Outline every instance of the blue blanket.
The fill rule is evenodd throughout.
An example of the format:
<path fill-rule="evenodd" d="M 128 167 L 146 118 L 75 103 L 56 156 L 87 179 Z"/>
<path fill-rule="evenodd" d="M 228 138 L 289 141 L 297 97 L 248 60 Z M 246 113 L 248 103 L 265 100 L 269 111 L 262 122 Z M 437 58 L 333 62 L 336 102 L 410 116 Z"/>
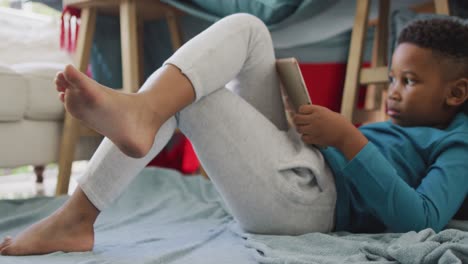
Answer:
<path fill-rule="evenodd" d="M 455 229 L 447 229 L 437 234 L 430 230 L 400 234 L 360 234 L 338 233 L 327 234 L 313 233 L 297 236 L 274 236 L 250 234 L 241 231 L 228 211 L 211 183 L 199 176 L 182 177 L 177 171 L 149 168 L 141 173 L 114 205 L 100 215 L 95 225 L 96 237 L 95 246 L 93 252 L 75 253 L 58 252 L 42 256 L 14 257 L 0 257 L 0 263 L 36 263 L 40 264 L 69 263 L 192 263 L 380 263 L 468 263 L 468 233 Z M 51 197 L 20 200 L 8 200 L 0 201 L 0 236 L 15 235 L 27 226 L 49 214 L 65 202 L 67 197 Z M 467 229 L 468 224 L 464 222 L 452 222 L 454 227 Z"/>

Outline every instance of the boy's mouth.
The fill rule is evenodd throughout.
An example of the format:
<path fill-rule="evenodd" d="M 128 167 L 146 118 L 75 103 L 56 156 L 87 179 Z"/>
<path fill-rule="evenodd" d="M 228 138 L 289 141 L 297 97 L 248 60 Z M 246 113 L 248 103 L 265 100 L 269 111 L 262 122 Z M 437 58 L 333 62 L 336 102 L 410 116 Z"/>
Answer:
<path fill-rule="evenodd" d="M 400 111 L 392 108 L 388 108 L 387 111 L 387 115 L 394 118 L 398 118 L 400 115 Z"/>

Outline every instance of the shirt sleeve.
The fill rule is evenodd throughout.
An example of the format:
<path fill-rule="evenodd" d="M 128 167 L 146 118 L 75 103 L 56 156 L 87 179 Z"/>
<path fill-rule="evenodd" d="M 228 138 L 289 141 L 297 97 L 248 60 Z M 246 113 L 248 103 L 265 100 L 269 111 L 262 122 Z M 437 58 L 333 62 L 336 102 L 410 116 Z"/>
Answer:
<path fill-rule="evenodd" d="M 466 142 L 451 141 L 452 143 L 444 145 L 437 150 L 432 163 L 429 167 L 419 186 L 414 188 L 410 186 L 399 176 L 397 171 L 392 165 L 380 152 L 374 144 L 369 142 L 343 169 L 343 175 L 354 187 L 370 209 L 387 227 L 392 232 L 418 231 L 427 228 L 432 228 L 437 232 L 444 228 L 464 201 L 468 187 L 468 164 L 466 154 L 467 146 Z"/>

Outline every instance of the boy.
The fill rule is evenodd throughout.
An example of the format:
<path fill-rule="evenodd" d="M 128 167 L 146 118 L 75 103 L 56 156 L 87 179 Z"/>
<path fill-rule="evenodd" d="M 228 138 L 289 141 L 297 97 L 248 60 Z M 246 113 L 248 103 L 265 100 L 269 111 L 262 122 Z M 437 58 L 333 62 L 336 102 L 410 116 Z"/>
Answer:
<path fill-rule="evenodd" d="M 404 232 L 412 230 L 419 230 L 429 227 L 438 231 L 442 229 L 458 210 L 466 197 L 468 178 L 467 117 L 465 113 L 468 88 L 468 48 L 463 42 L 468 39 L 468 29 L 466 25 L 452 19 L 433 19 L 413 22 L 404 28 L 399 37 L 397 47 L 393 55 L 389 78 L 390 82 L 388 90 L 387 111 L 391 121 L 362 127 L 360 136 L 354 137 L 350 144 L 356 144 L 348 148 L 340 147 L 347 160 L 335 149 L 323 151 L 325 157 L 333 171 L 336 179 L 338 199 L 336 228 L 357 232 L 380 232 L 387 229 L 394 232 Z M 304 115 L 298 115 L 295 120 L 299 132 L 304 133 L 304 140 L 308 143 L 324 143 L 330 145 L 337 145 L 320 138 L 333 138 L 326 134 L 341 130 L 334 125 L 332 120 Z M 306 105 L 302 112 L 308 113 Z M 326 113 L 323 117 L 334 117 Z M 333 129 L 326 129 L 328 123 Z"/>
<path fill-rule="evenodd" d="M 453 19 L 438 19 L 411 23 L 402 31 L 392 60 L 388 104 L 389 121 L 356 128 L 340 115 L 320 106 L 302 106 L 293 119 L 302 140 L 297 141 L 294 133 L 288 133 L 276 75 L 273 49 L 268 31 L 261 21 L 251 16 L 239 14 L 223 19 L 179 49 L 164 66 L 148 79 L 139 94 L 124 94 L 104 88 L 70 66 L 57 76 L 56 84 L 61 99 L 70 113 L 110 139 L 104 142 L 93 157 L 80 185 L 67 203 L 54 214 L 29 228 L 14 239 L 8 237 L 0 246 L 3 255 L 43 254 L 55 251 L 85 251 L 93 249 L 94 237 L 93 225 L 100 211 L 111 204 L 123 188 L 166 143 L 177 126 L 190 138 L 205 168 L 236 219 L 244 230 L 252 232 L 289 235 L 340 230 L 355 232 L 401 232 L 431 228 L 438 231 L 444 227 L 462 205 L 468 191 L 467 159 L 468 143 L 468 116 L 462 112 L 468 97 L 468 28 L 463 24 Z M 309 144 L 331 146 L 321 152 Z"/>

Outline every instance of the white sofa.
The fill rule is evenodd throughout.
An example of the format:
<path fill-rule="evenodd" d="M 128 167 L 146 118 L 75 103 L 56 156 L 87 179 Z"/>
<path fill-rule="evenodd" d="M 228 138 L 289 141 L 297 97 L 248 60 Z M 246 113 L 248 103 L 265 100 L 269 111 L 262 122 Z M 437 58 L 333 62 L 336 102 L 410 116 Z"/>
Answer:
<path fill-rule="evenodd" d="M 53 80 L 57 72 L 64 68 L 64 64 L 46 63 L 26 63 L 7 66 L 0 64 L 0 167 L 15 167 L 25 165 L 32 165 L 39 166 L 58 161 L 59 148 L 61 141 L 64 112 L 64 108 L 57 96 Z M 82 137 L 75 153 L 75 160 L 84 159 L 89 159 L 102 139 L 98 137 Z"/>

